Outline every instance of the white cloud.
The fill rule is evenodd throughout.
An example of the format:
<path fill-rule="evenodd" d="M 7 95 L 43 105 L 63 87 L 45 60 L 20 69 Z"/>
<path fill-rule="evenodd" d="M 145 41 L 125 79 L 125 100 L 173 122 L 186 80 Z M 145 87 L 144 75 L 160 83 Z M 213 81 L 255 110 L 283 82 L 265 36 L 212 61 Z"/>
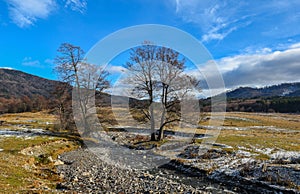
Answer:
<path fill-rule="evenodd" d="M 41 68 L 43 67 L 40 62 L 39 60 L 34 60 L 30 57 L 25 57 L 22 62 L 22 65 L 25 66 L 32 67 Z"/>
<path fill-rule="evenodd" d="M 293 49 L 298 48 L 300 48 L 300 43 L 294 43 L 296 44 L 292 44 L 289 48 Z"/>
<path fill-rule="evenodd" d="M 251 28 L 256 30 L 259 35 L 278 38 L 279 37 L 287 38 L 299 34 L 299 29 L 294 26 L 299 26 L 300 12 L 295 8 L 300 6 L 300 1 L 295 0 L 287 1 L 276 1 L 260 2 L 258 5 L 257 1 L 252 1 L 242 0 L 238 1 L 230 0 L 226 1 L 218 0 L 205 1 L 195 0 L 173 0 L 176 5 L 176 15 L 185 22 L 191 23 L 201 29 L 202 35 L 202 41 L 223 40 L 233 32 L 246 27 L 252 24 Z"/>
<path fill-rule="evenodd" d="M 250 46 L 246 48 L 241 52 L 247 54 L 247 55 L 260 54 L 268 54 L 272 52 L 272 49 L 268 47 L 261 47 L 261 48 L 258 46 Z M 286 46 L 283 48 L 286 49 Z"/>
<path fill-rule="evenodd" d="M 234 7 L 232 4 L 233 3 L 221 1 L 202 1 L 192 0 L 188 1 L 182 0 L 176 0 L 176 12 L 178 16 L 182 18 L 186 22 L 193 23 L 197 25 L 201 28 L 203 32 L 202 41 L 221 40 L 237 29 L 239 27 L 244 25 L 238 23 L 246 18 L 244 16 L 239 19 L 234 18 L 236 11 L 237 13 L 239 3 L 236 3 Z M 226 12 L 224 11 L 226 8 Z"/>
<path fill-rule="evenodd" d="M 234 27 L 227 30 L 228 31 L 222 32 L 222 33 L 215 30 L 214 29 L 209 31 L 208 33 L 203 35 L 202 37 L 202 41 L 207 42 L 213 40 L 222 40 L 228 35 L 232 32 L 236 30 L 238 28 Z"/>
<path fill-rule="evenodd" d="M 13 70 L 15 69 L 11 67 L 0 67 L 0 69 L 4 69 Z"/>
<path fill-rule="evenodd" d="M 6 0 L 6 1 L 8 5 L 8 9 L 11 20 L 18 26 L 22 28 L 28 27 L 33 25 L 40 19 L 45 19 L 49 17 L 60 5 L 60 1 L 56 0 Z M 63 5 L 64 7 L 69 8 L 73 11 L 78 11 L 76 12 L 84 13 L 86 10 L 87 4 L 87 0 L 64 0 Z"/>
<path fill-rule="evenodd" d="M 45 58 L 44 63 L 51 65 L 54 65 L 54 60 L 52 59 L 46 59 Z"/>
<path fill-rule="evenodd" d="M 232 56 L 233 57 L 226 57 L 216 60 L 217 65 L 220 72 L 223 76 L 224 83 L 227 89 L 233 89 L 241 86 L 260 87 L 288 82 L 300 82 L 300 47 L 296 47 L 292 45 L 291 48 L 286 49 L 282 51 L 275 51 L 271 52 L 268 48 L 262 49 L 260 53 L 256 53 Z M 211 61 L 209 61 L 200 68 L 201 74 L 198 70 L 194 71 L 186 72 L 197 77 L 203 79 L 202 86 L 205 91 L 207 86 L 204 80 L 203 75 L 204 73 L 208 78 L 207 79 L 213 80 L 216 75 L 216 69 L 211 65 Z M 215 94 L 218 88 L 210 88 Z M 300 45 L 300 43 L 298 43 L 294 45 Z"/>
<path fill-rule="evenodd" d="M 258 54 L 252 55 L 238 56 L 230 58 L 236 65 L 236 67 L 228 71 L 223 73 L 224 80 L 227 87 L 232 88 L 239 86 L 255 86 L 257 87 L 282 83 L 285 82 L 295 82 L 300 81 L 300 48 L 295 49 L 288 49 L 284 51 L 277 51 L 267 54 Z M 221 60 L 219 66 L 226 65 L 223 60 Z"/>
<path fill-rule="evenodd" d="M 127 69 L 124 67 L 120 66 L 116 66 L 110 65 L 107 69 L 107 71 L 111 74 L 120 74 L 126 72 Z"/>
<path fill-rule="evenodd" d="M 35 23 L 37 19 L 44 19 L 48 17 L 55 8 L 57 3 L 53 0 L 7 0 L 7 1 L 9 8 L 9 13 L 12 20 L 15 24 L 22 28 L 27 27 L 34 24 Z"/>
<path fill-rule="evenodd" d="M 86 11 L 87 5 L 87 1 L 85 0 L 66 0 L 65 7 L 68 7 L 74 11 L 79 11 L 77 12 L 84 13 Z"/>

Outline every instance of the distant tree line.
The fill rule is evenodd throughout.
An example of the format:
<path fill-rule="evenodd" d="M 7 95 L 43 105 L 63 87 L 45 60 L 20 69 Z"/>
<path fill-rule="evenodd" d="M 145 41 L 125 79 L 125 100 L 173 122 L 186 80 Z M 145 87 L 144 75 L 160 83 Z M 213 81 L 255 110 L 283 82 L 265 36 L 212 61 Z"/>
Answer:
<path fill-rule="evenodd" d="M 9 113 L 10 113 L 31 112 L 44 110 L 45 109 L 49 109 L 51 106 L 51 100 L 47 99 L 44 97 L 40 95 L 39 95 L 28 98 L 30 97 L 26 96 L 22 96 L 21 98 L 16 98 L 12 97 L 8 98 L 0 98 L 0 114 Z"/>
<path fill-rule="evenodd" d="M 283 98 L 277 98 L 273 99 L 271 103 L 270 104 L 270 108 L 274 110 L 275 112 L 288 113 L 299 113 L 300 111 L 300 97 L 295 97 L 285 98 L 281 97 Z"/>
<path fill-rule="evenodd" d="M 238 99 L 229 99 L 227 100 L 227 104 L 226 111 L 231 112 L 235 111 L 238 112 L 260 112 L 271 113 L 275 112 L 280 113 L 300 113 L 300 97 L 270 97 L 266 98 L 260 98 Z M 210 100 L 208 99 L 206 100 L 202 100 L 201 104 L 203 105 L 203 110 L 206 112 L 210 111 Z"/>

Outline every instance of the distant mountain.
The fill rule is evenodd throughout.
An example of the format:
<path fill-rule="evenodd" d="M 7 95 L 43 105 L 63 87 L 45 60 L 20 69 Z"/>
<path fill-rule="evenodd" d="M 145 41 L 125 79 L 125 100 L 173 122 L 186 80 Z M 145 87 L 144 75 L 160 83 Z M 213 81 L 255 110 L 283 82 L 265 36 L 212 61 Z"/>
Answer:
<path fill-rule="evenodd" d="M 292 113 L 300 113 L 300 83 L 284 83 L 282 84 L 276 85 L 260 88 L 242 87 L 226 92 L 227 99 L 226 106 L 226 111 L 255 112 L 269 112 Z M 206 98 L 203 102 L 204 111 L 211 111 L 211 98 Z M 217 95 L 216 97 L 223 95 L 224 94 Z"/>
<path fill-rule="evenodd" d="M 58 85 L 63 86 L 62 82 L 45 79 L 37 76 L 28 74 L 20 71 L 8 69 L 0 69 L 0 113 L 15 112 L 20 112 L 38 110 L 47 109 L 52 102 L 56 98 L 53 93 Z M 300 112 L 300 83 L 286 83 L 262 88 L 241 87 L 226 93 L 227 97 L 227 111 L 267 112 Z M 119 96 L 114 96 L 113 100 L 115 105 L 129 102 L 129 107 L 144 107 L 148 104 L 147 100 L 141 100 Z M 96 93 L 96 105 L 101 106 L 111 106 L 111 102 L 112 98 L 111 95 L 104 93 Z M 205 111 L 210 111 L 210 98 L 206 99 L 202 99 Z"/>
<path fill-rule="evenodd" d="M 41 96 L 47 98 L 49 98 L 51 94 L 54 91 L 55 85 L 60 82 L 46 79 L 36 76 L 19 71 L 10 69 L 1 69 L 0 67 L 0 98 L 17 98 L 26 97 L 24 96 L 31 98 L 35 96 Z"/>
<path fill-rule="evenodd" d="M 241 87 L 226 93 L 228 99 L 247 99 L 251 98 L 270 97 L 278 97 L 282 96 L 291 97 L 300 97 L 300 83 L 285 83 L 283 84 L 270 86 L 268 87 L 261 88 Z"/>
<path fill-rule="evenodd" d="M 38 110 L 49 107 L 49 103 L 56 99 L 54 93 L 58 86 L 61 86 L 61 88 L 65 88 L 65 86 L 62 82 L 50 80 L 16 70 L 0 68 L 0 113 L 15 112 L 21 112 L 34 110 Z M 133 98 L 129 98 L 121 96 L 114 96 L 113 99 L 115 105 L 121 104 L 128 103 L 130 107 L 137 106 L 145 106 L 148 102 L 144 100 L 138 100 Z M 96 106 L 111 106 L 112 98 L 110 94 L 97 92 L 96 95 Z M 68 91 L 71 92 L 71 88 L 68 88 Z"/>
<path fill-rule="evenodd" d="M 293 97 L 300 97 L 300 90 L 296 90 L 296 91 L 290 93 L 286 96 Z"/>

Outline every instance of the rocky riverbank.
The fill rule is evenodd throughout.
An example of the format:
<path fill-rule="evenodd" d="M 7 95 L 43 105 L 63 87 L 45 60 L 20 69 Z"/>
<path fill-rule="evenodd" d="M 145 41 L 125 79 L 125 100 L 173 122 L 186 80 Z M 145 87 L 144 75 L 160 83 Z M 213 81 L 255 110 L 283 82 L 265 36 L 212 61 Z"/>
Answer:
<path fill-rule="evenodd" d="M 212 183 L 198 184 L 189 184 L 191 183 L 197 183 L 187 176 L 178 174 L 178 176 L 165 169 L 156 169 L 152 171 L 143 171 L 128 169 L 121 169 L 115 166 L 103 162 L 87 149 L 80 149 L 78 150 L 62 154 L 59 159 L 65 164 L 58 166 L 58 173 L 65 180 L 56 187 L 63 192 L 67 192 L 74 191 L 80 193 L 100 193 L 104 192 L 113 193 L 235 193 L 229 190 L 225 187 Z M 203 180 L 193 177 L 200 182 Z"/>
<path fill-rule="evenodd" d="M 139 141 L 143 141 L 147 142 L 149 137 L 144 135 L 125 132 L 110 132 L 105 135 L 105 142 L 108 144 L 94 144 L 88 149 L 82 149 L 60 155 L 60 159 L 65 164 L 58 167 L 58 171 L 65 182 L 58 185 L 58 189 L 65 191 L 90 192 L 102 192 L 106 191 L 116 193 L 149 193 L 153 192 L 174 193 L 271 193 L 298 193 L 300 184 L 299 164 L 300 152 L 290 152 L 273 148 L 260 150 L 253 146 L 254 151 L 244 147 L 239 146 L 235 151 L 229 146 L 221 144 L 217 144 L 206 152 L 201 152 L 202 148 L 200 144 L 190 144 L 174 158 L 151 168 L 147 170 L 142 170 L 125 169 L 117 167 L 116 164 L 128 163 L 128 159 L 135 165 L 136 169 L 138 164 L 159 157 L 147 149 L 155 149 L 157 145 L 148 148 L 150 144 L 140 144 Z M 259 159 L 255 157 L 256 152 L 265 154 L 271 159 Z M 158 153 L 165 154 L 161 151 L 161 147 L 155 151 Z M 139 152 L 146 154 L 141 159 Z M 215 148 L 219 146 L 223 148 Z M 98 157 L 93 153 L 97 153 Z"/>

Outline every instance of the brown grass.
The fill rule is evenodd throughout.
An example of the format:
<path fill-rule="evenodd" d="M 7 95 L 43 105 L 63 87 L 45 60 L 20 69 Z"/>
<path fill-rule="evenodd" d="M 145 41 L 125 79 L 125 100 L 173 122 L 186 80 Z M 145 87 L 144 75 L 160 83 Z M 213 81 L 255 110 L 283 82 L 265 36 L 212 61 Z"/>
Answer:
<path fill-rule="evenodd" d="M 4 150 L 0 152 L 0 191 L 3 193 L 43 193 L 47 192 L 50 193 L 50 190 L 55 188 L 56 184 L 62 180 L 55 172 L 54 162 L 49 159 L 51 158 L 55 160 L 59 154 L 75 149 L 79 146 L 77 141 L 74 138 L 60 137 L 38 136 L 40 137 L 27 138 L 5 137 L 0 137 L 0 148 Z M 37 113 L 31 113 L 9 114 L 1 115 L 0 120 L 5 120 L 4 128 L 18 130 L 18 125 L 25 125 L 29 128 L 37 128 L 35 127 L 43 128 L 46 126 L 45 122 L 54 123 L 55 117 L 44 112 L 39 112 Z M 30 151 L 34 154 L 25 154 Z"/>

